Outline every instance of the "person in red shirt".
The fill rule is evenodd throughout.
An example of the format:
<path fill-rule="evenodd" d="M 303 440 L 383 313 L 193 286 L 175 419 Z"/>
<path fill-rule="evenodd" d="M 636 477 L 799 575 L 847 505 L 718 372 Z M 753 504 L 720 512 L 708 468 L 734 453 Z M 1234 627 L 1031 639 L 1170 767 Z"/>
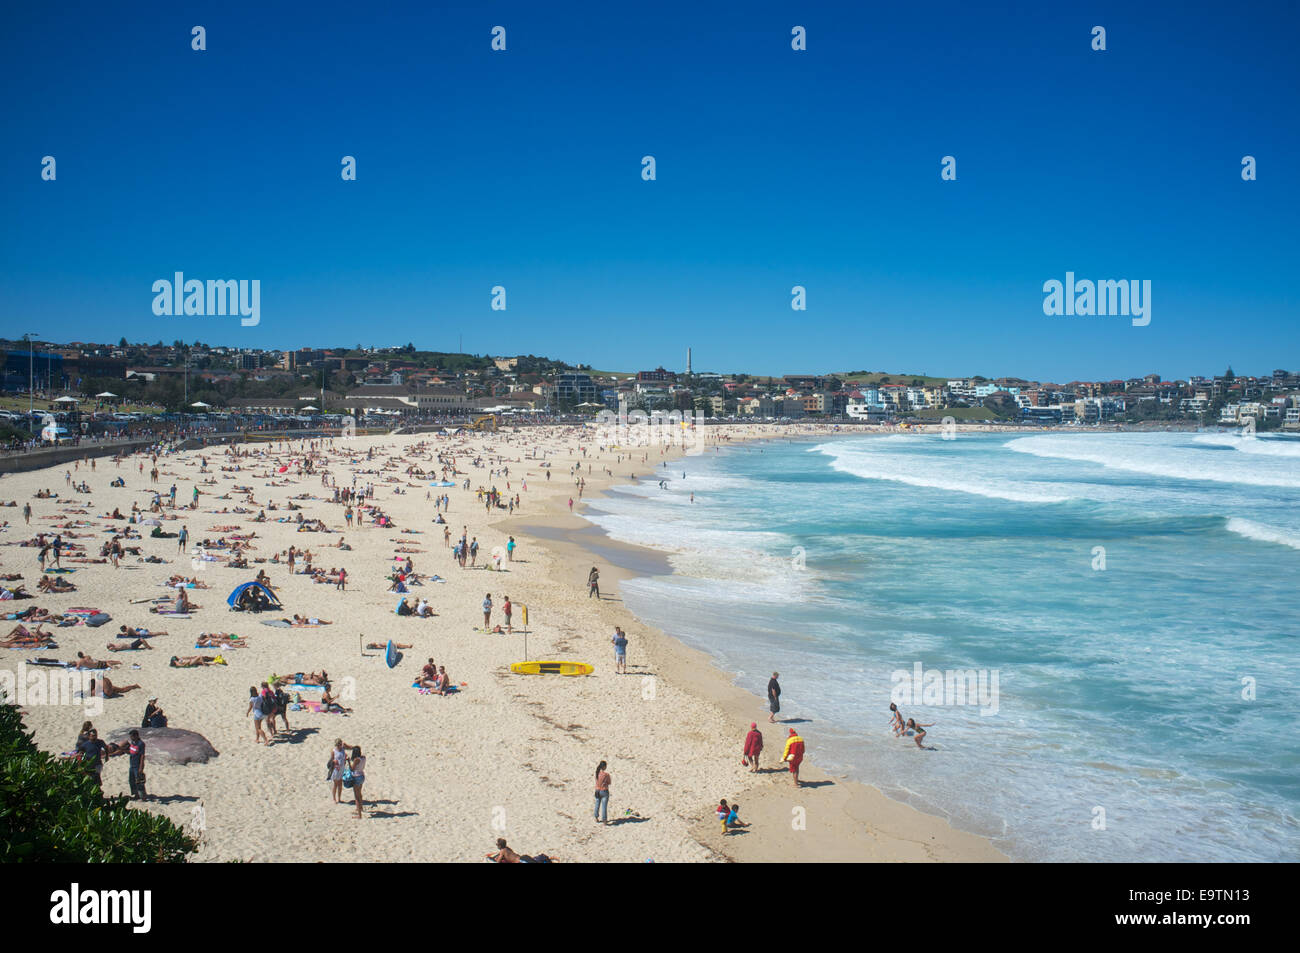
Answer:
<path fill-rule="evenodd" d="M 763 737 L 757 727 L 756 723 L 752 722 L 744 742 L 743 754 L 745 763 L 749 764 L 751 773 L 759 773 L 759 757 L 763 748 Z"/>

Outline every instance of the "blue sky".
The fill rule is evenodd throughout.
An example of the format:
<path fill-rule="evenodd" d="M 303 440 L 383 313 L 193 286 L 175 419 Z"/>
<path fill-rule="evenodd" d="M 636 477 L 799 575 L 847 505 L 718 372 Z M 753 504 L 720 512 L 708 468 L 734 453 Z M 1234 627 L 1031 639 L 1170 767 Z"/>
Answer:
<path fill-rule="evenodd" d="M 974 6 L 839 3 L 655 4 L 219 4 L 10 6 L 0 44 L 5 126 L 0 161 L 0 334 L 67 340 L 193 340 L 252 347 L 406 344 L 493 354 L 538 353 L 616 370 L 683 366 L 688 343 L 698 370 L 780 373 L 864 368 L 940 375 L 1005 374 L 1060 380 L 1160 372 L 1167 377 L 1300 366 L 1296 312 L 1300 62 L 1293 46 L 1300 18 L 1295 5 L 1003 3 Z M 1152 323 L 1137 329 L 1122 317 L 1045 317 L 1042 283 L 1069 270 L 1081 277 L 1152 280 Z M 188 277 L 260 279 L 261 325 L 249 329 L 230 317 L 155 317 L 151 284 L 180 270 Z M 807 287 L 808 311 L 791 311 L 790 288 Z M 807 52 L 790 50 L 793 25 L 808 28 Z M 1256 156 L 1259 180 L 1242 182 L 1241 157 Z M 507 27 L 507 52 L 490 50 L 492 26 Z M 658 181 L 642 182 L 640 158 L 655 155 Z M 341 156 L 357 157 L 357 181 L 340 179 Z M 940 181 L 943 155 L 957 158 L 957 181 Z M 506 287 L 508 310 L 489 309 L 492 286 Z M 1107 27 L 1107 51 L 1090 49 L 1092 26 Z M 190 50 L 193 25 L 207 28 L 207 51 Z M 42 156 L 57 158 L 57 180 L 40 180 Z"/>

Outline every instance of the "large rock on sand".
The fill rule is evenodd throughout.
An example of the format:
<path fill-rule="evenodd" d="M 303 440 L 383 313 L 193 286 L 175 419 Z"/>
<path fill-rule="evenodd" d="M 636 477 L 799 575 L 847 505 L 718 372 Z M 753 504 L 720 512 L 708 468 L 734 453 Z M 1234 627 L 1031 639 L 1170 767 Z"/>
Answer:
<path fill-rule="evenodd" d="M 195 731 L 166 727 L 137 728 L 146 746 L 146 759 L 175 764 L 187 764 L 192 762 L 205 763 L 219 754 L 206 738 Z M 129 740 L 130 727 L 112 731 L 107 738 L 110 742 L 125 743 Z"/>

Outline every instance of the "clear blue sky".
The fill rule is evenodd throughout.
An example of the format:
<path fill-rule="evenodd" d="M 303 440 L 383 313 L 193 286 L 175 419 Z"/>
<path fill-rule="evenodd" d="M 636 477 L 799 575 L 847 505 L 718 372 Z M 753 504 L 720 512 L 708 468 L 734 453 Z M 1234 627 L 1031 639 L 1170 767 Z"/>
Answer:
<path fill-rule="evenodd" d="M 1160 372 L 1167 377 L 1300 366 L 1296 312 L 1300 62 L 1296 4 L 1103 3 L 893 4 L 830 3 L 624 4 L 514 3 L 302 4 L 9 5 L 0 42 L 4 121 L 0 168 L 0 334 L 68 340 L 186 340 L 254 347 L 406 344 L 483 353 L 538 353 L 608 369 L 681 368 L 690 343 L 698 370 L 774 373 L 855 369 L 1076 379 Z M 1042 314 L 1042 283 L 1072 270 L 1081 277 L 1151 279 L 1152 324 L 1134 329 L 1125 318 L 1051 318 Z M 245 329 L 233 318 L 153 316 L 151 283 L 180 270 L 189 277 L 261 279 L 261 325 Z M 941 156 L 956 156 L 958 181 L 940 181 Z M 808 52 L 790 50 L 791 27 L 808 28 Z M 491 286 L 507 288 L 508 311 L 489 310 Z M 791 311 L 790 288 L 808 287 L 808 311 Z M 357 157 L 358 181 L 340 180 L 341 156 Z M 506 26 L 508 51 L 490 51 L 491 27 Z M 1241 181 L 1244 154 L 1257 156 L 1259 181 Z M 641 181 L 642 155 L 657 157 L 658 181 Z M 207 27 L 207 52 L 190 50 L 190 28 Z M 1106 26 L 1108 51 L 1092 52 L 1090 29 Z M 57 181 L 40 180 L 43 155 L 57 158 Z"/>

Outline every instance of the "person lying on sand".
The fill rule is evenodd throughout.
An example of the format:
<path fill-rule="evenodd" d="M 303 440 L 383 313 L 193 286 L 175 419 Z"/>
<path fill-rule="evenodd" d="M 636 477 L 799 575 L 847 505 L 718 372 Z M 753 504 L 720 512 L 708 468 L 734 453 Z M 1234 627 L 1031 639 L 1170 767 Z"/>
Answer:
<path fill-rule="evenodd" d="M 329 686 L 329 679 L 327 673 L 323 670 L 318 673 L 314 672 L 307 674 L 298 673 L 294 679 L 295 683 L 305 685 Z"/>
<path fill-rule="evenodd" d="M 90 679 L 89 693 L 92 697 L 115 698 L 132 691 L 140 689 L 141 685 L 135 684 L 124 686 L 115 686 L 108 677 L 104 676 L 99 681 L 98 686 L 95 678 Z"/>
<path fill-rule="evenodd" d="M 246 648 L 246 641 L 227 633 L 212 633 L 210 634 L 201 634 L 196 641 L 196 646 L 200 647 L 221 648 Z"/>
<path fill-rule="evenodd" d="M 16 626 L 4 640 L 0 640 L 0 647 L 12 648 L 27 647 L 43 647 L 53 644 L 53 639 L 51 635 L 38 629 L 33 632 L 20 624 Z"/>
<path fill-rule="evenodd" d="M 173 657 L 169 660 L 169 667 L 199 667 L 220 664 L 225 664 L 223 659 L 219 656 L 199 656 Z"/>
<path fill-rule="evenodd" d="M 77 661 L 73 663 L 73 667 L 79 669 L 103 669 L 120 666 L 121 662 L 114 660 L 96 660 L 92 657 L 88 656 L 81 652 L 77 652 Z"/>
<path fill-rule="evenodd" d="M 495 863 L 521 863 L 521 858 L 519 854 L 511 849 L 504 838 L 498 838 L 496 842 L 498 851 L 486 854 L 485 859 Z"/>
<path fill-rule="evenodd" d="M 145 628 L 123 625 L 119 627 L 120 637 L 130 639 L 165 636 L 169 634 L 165 631 L 155 631 Z"/>
<path fill-rule="evenodd" d="M 370 642 L 366 644 L 366 649 L 377 650 L 383 650 L 387 648 L 387 643 Z M 413 644 L 401 643 L 392 643 L 396 649 L 408 649 L 413 648 Z"/>
<path fill-rule="evenodd" d="M 291 624 L 297 626 L 310 626 L 329 625 L 334 623 L 327 621 L 316 618 L 305 617 L 294 615 Z"/>
<path fill-rule="evenodd" d="M 130 642 L 109 643 L 106 648 L 110 651 L 152 650 L 152 646 L 144 639 L 136 639 Z"/>
<path fill-rule="evenodd" d="M 76 587 L 71 583 L 61 578 L 53 578 L 49 576 L 43 576 L 38 583 L 38 589 L 43 592 L 52 593 L 63 593 L 76 591 Z"/>

